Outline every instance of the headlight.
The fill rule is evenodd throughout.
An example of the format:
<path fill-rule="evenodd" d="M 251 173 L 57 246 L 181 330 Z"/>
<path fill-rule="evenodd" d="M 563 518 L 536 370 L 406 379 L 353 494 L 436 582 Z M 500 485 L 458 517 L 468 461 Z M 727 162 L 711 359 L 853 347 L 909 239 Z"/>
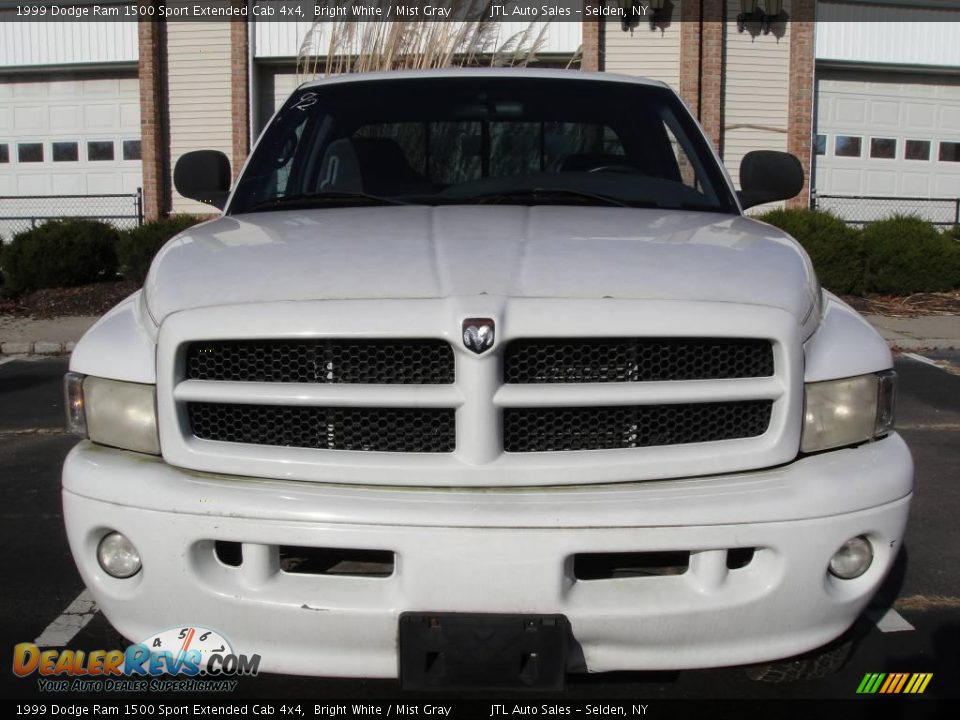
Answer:
<path fill-rule="evenodd" d="M 159 455 L 160 451 L 156 415 L 156 386 L 111 380 L 72 373 L 68 373 L 65 379 L 65 387 L 68 430 L 102 444 L 138 452 Z"/>
<path fill-rule="evenodd" d="M 888 372 L 807 384 L 806 388 L 803 432 L 801 442 L 801 452 L 809 453 L 861 443 L 886 435 L 893 429 L 895 402 L 895 372 Z"/>

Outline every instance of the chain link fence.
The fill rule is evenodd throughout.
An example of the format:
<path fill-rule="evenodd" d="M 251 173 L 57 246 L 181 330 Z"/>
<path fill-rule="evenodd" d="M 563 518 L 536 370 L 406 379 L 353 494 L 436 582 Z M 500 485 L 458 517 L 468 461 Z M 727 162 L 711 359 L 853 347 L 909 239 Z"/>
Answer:
<path fill-rule="evenodd" d="M 142 189 L 138 188 L 134 194 L 75 195 L 21 196 L 0 196 L 0 237 L 8 241 L 16 234 L 28 230 L 48 221 L 69 218 L 84 218 L 105 221 L 119 228 L 132 228 L 143 224 L 143 198 Z"/>
<path fill-rule="evenodd" d="M 831 212 L 849 224 L 857 227 L 898 214 L 917 216 L 933 224 L 942 228 L 960 225 L 960 198 L 913 198 L 870 196 L 854 196 L 818 195 L 811 196 L 811 208 Z"/>

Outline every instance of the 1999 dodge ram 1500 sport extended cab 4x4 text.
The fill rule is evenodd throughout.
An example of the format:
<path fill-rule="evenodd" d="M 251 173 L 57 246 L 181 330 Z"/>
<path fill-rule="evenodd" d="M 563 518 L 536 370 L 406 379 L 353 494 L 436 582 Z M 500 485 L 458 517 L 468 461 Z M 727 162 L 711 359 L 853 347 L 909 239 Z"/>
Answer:
<path fill-rule="evenodd" d="M 581 71 L 459 70 L 344 76 L 305 84 L 294 92 L 263 133 L 231 193 L 227 157 L 209 150 L 184 155 L 174 173 L 179 192 L 225 209 L 222 217 L 188 229 L 157 254 L 144 287 L 103 317 L 78 344 L 66 382 L 71 425 L 86 437 L 67 457 L 63 474 L 64 514 L 70 545 L 84 581 L 112 625 L 135 641 L 180 623 L 215 628 L 240 652 L 261 654 L 263 671 L 333 676 L 400 677 L 409 688 L 466 684 L 556 687 L 566 672 L 690 668 L 757 663 L 801 654 L 831 642 L 851 626 L 880 584 L 900 547 L 912 492 L 912 458 L 893 425 L 894 380 L 889 348 L 853 310 L 819 286 L 806 253 L 785 233 L 744 216 L 741 208 L 796 195 L 804 176 L 795 157 L 768 151 L 746 155 L 737 193 L 707 139 L 675 92 L 660 83 Z"/>

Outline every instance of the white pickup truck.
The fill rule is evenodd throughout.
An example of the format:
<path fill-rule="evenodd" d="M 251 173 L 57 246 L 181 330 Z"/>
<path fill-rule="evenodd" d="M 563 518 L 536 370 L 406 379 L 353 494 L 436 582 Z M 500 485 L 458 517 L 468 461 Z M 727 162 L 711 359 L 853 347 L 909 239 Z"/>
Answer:
<path fill-rule="evenodd" d="M 223 215 L 173 238 L 155 259 L 144 287 L 104 316 L 77 345 L 66 382 L 69 422 L 84 438 L 68 456 L 63 473 L 64 516 L 72 552 L 87 587 L 116 630 L 134 641 L 178 625 L 213 628 L 239 652 L 261 654 L 263 671 L 324 676 L 400 678 L 406 687 L 561 687 L 566 673 L 749 665 L 802 655 L 842 637 L 868 603 L 899 553 L 912 493 L 912 457 L 893 427 L 894 379 L 888 346 L 852 309 L 820 287 L 805 251 L 780 230 L 743 216 L 743 208 L 796 195 L 804 181 L 799 162 L 784 153 L 754 152 L 744 158 L 737 192 L 713 149 L 679 97 L 662 83 L 575 71 L 461 70 L 343 76 L 298 87 L 266 128 L 231 192 L 227 157 L 208 150 L 183 156 L 174 171 L 179 192 L 223 209 Z"/>

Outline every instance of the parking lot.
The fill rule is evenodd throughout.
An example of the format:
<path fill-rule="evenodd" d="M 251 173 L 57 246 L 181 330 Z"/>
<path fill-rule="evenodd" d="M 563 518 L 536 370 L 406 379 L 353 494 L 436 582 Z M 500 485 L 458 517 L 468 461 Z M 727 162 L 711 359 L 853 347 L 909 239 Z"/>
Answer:
<path fill-rule="evenodd" d="M 956 532 L 960 496 L 960 376 L 932 363 L 960 368 L 960 354 L 950 351 L 926 358 L 900 356 L 897 361 L 900 383 L 898 425 L 915 455 L 916 489 L 906 541 L 895 569 L 864 620 L 865 632 L 849 662 L 838 674 L 824 680 L 775 685 L 751 682 L 739 668 L 663 673 L 622 673 L 570 678 L 565 699 L 645 699 L 652 702 L 670 698 L 853 698 L 864 673 L 934 673 L 924 697 L 903 698 L 923 704 L 925 698 L 960 697 L 960 542 Z M 4 581 L 0 587 L 0 645 L 4 658 L 0 684 L 5 698 L 42 697 L 35 678 L 19 679 L 12 674 L 12 646 L 45 636 L 68 648 L 87 650 L 121 648 L 127 645 L 100 613 L 85 614 L 86 607 L 75 601 L 85 591 L 69 552 L 62 524 L 59 472 L 62 461 L 75 440 L 62 432 L 61 377 L 67 366 L 66 359 L 5 359 L 0 359 L 0 512 L 2 516 Z M 394 681 L 340 680 L 263 675 L 241 680 L 234 697 L 313 698 L 396 698 L 401 692 Z"/>

